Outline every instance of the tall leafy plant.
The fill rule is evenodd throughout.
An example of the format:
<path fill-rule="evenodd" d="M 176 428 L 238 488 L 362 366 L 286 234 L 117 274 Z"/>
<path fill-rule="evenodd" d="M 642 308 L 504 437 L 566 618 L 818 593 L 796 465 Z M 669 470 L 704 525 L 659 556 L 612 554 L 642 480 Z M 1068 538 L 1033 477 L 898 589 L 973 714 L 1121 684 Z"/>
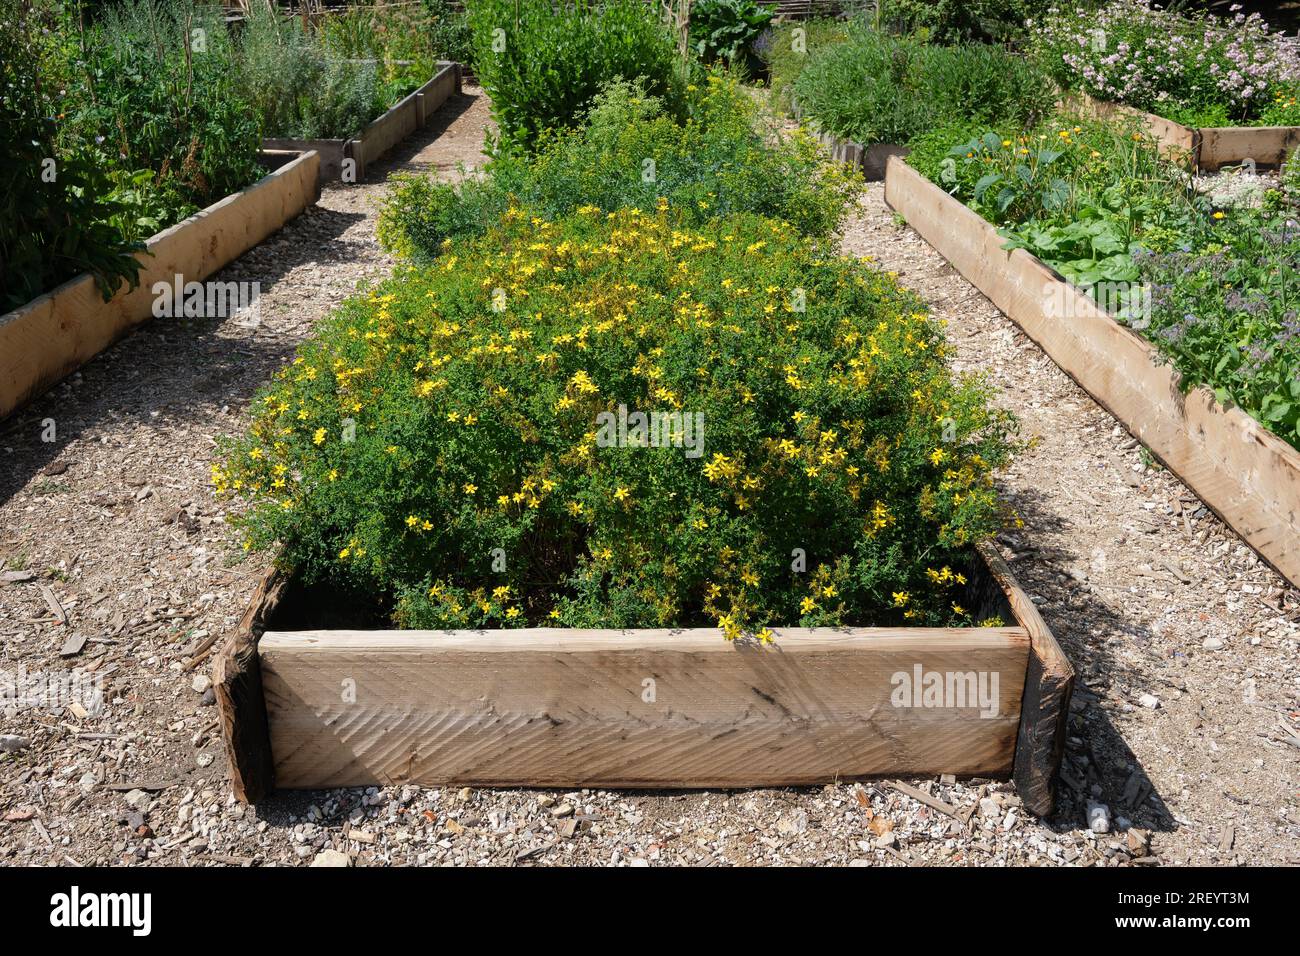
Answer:
<path fill-rule="evenodd" d="M 545 0 L 472 0 L 467 6 L 472 33 L 475 68 L 485 91 L 490 95 L 503 146 L 529 148 L 546 128 L 572 126 L 602 86 L 615 79 L 643 80 L 648 94 L 663 98 L 675 112 L 680 112 L 680 85 L 675 74 L 675 43 L 651 6 L 642 0 L 577 0 L 563 4 Z"/>

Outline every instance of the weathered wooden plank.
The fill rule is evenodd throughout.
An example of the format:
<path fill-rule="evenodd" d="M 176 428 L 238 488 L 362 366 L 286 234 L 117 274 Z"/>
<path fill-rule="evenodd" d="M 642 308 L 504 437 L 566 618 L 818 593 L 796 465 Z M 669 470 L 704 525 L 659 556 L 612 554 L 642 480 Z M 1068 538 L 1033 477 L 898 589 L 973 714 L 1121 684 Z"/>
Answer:
<path fill-rule="evenodd" d="M 1200 140 L 1198 156 L 1199 167 L 1204 170 L 1216 170 L 1223 166 L 1240 165 L 1248 160 L 1259 166 L 1282 166 L 1300 146 L 1300 127 L 1233 127 L 1229 128 L 1203 128 L 1199 130 Z"/>
<path fill-rule="evenodd" d="M 1205 387 L 1181 393 L 1174 370 L 1157 362 L 1154 348 L 1131 330 L 1117 323 L 1090 299 L 1024 250 L 1007 251 L 993 226 L 898 159 L 892 159 L 886 181 L 885 199 L 925 240 L 1040 345 L 1053 361 L 1121 422 L 1271 565 L 1295 584 L 1300 582 L 1300 453 L 1237 408 L 1220 405 Z"/>
<path fill-rule="evenodd" d="M 316 200 L 317 156 L 309 152 L 239 192 L 229 196 L 149 239 L 135 290 L 122 290 L 106 304 L 89 274 L 78 276 L 16 311 L 0 316 L 0 419 L 77 368 L 152 315 L 156 281 L 171 284 L 178 273 L 187 281 L 202 281 L 282 227 Z"/>
<path fill-rule="evenodd" d="M 991 576 L 1007 597 L 1014 619 L 1027 630 L 1030 641 L 1030 650 L 1022 699 L 1013 773 L 1019 795 L 1028 810 L 1037 815 L 1047 815 L 1053 809 L 1055 780 L 1062 759 L 1075 674 L 1071 664 L 1033 603 L 1016 582 L 1008 566 L 991 544 L 982 544 L 980 550 Z"/>
<path fill-rule="evenodd" d="M 358 182 L 363 178 L 369 165 L 378 161 L 396 145 L 427 123 L 433 114 L 453 94 L 461 89 L 461 73 L 459 64 L 440 60 L 435 74 L 428 82 L 377 117 L 355 136 L 347 139 L 317 139 L 269 138 L 262 141 L 263 148 L 269 150 L 315 150 L 320 156 L 319 183 L 338 182 L 342 179 L 345 161 L 351 159 L 355 165 L 352 171 Z"/>
<path fill-rule="evenodd" d="M 775 646 L 725 642 L 717 630 L 425 632 L 267 631 L 259 647 L 277 786 L 290 788 L 399 783 L 493 785 L 647 787 L 727 787 L 810 784 L 871 775 L 939 773 L 1005 775 L 1011 772 L 1030 641 L 1024 628 L 989 629 L 788 629 L 779 632 Z M 983 675 L 991 706 L 896 706 L 892 695 L 918 673 Z"/>
<path fill-rule="evenodd" d="M 274 770 L 260 666 L 257 654 L 258 640 L 283 599 L 292 578 L 283 571 L 273 566 L 265 572 L 239 626 L 225 638 L 216 656 L 213 669 L 213 682 L 232 789 L 236 797 L 243 802 L 256 802 L 274 789 Z"/>

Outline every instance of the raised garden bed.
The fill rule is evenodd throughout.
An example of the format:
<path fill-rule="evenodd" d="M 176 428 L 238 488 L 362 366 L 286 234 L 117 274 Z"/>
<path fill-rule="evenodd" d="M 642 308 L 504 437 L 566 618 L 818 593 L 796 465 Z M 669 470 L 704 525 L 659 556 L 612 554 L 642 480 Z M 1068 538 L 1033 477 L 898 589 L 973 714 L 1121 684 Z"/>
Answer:
<path fill-rule="evenodd" d="M 267 176 L 148 239 L 136 288 L 120 291 L 106 304 L 92 275 L 81 274 L 16 310 L 0 316 L 0 419 L 63 378 L 153 315 L 154 283 L 165 282 L 170 286 L 177 274 L 187 281 L 200 281 L 213 274 L 295 218 L 318 199 L 318 154 L 311 152 L 287 154 L 281 151 L 263 153 L 263 164 L 274 170 Z"/>
<path fill-rule="evenodd" d="M 354 173 L 358 181 L 364 176 L 368 165 L 378 160 L 397 144 L 417 130 L 426 126 L 434 114 L 452 94 L 461 91 L 462 83 L 459 63 L 440 62 L 438 71 L 427 83 L 401 100 L 352 138 L 308 140 L 285 138 L 263 139 L 263 148 L 270 150 L 314 150 L 320 155 L 319 182 L 338 181 L 342 178 L 344 161 L 349 159 L 355 162 Z"/>
<path fill-rule="evenodd" d="M 890 143 L 878 143 L 864 145 L 848 139 L 843 139 L 819 129 L 814 126 L 814 134 L 818 140 L 828 151 L 834 160 L 859 168 L 867 181 L 879 181 L 884 179 L 888 161 L 891 156 L 906 156 L 910 151 L 906 146 Z M 802 111 L 796 101 L 791 106 L 792 115 L 798 120 L 802 120 Z"/>
<path fill-rule="evenodd" d="M 1226 166 L 1240 165 L 1248 160 L 1260 167 L 1278 167 L 1285 163 L 1300 145 L 1300 126 L 1256 126 L 1191 128 L 1155 114 L 1122 105 L 1103 102 L 1084 96 L 1081 100 L 1087 111 L 1101 118 L 1117 116 L 1135 118 L 1146 132 L 1173 153 L 1189 157 L 1198 170 L 1214 171 Z"/>
<path fill-rule="evenodd" d="M 1300 585 L 1300 453 L 1236 407 L 1219 404 L 1210 390 L 1199 386 L 1185 394 L 1178 387 L 1177 371 L 1159 363 L 1155 348 L 1136 333 L 1117 322 L 1091 299 L 1026 250 L 1007 251 L 995 227 L 899 159 L 892 159 L 885 182 L 885 200 L 914 230 L 1045 350 L 1049 357 L 1102 405 L 1284 577 Z"/>
<path fill-rule="evenodd" d="M 1015 625 L 995 628 L 782 629 L 773 645 L 723 641 L 719 629 L 601 630 L 411 631 L 316 629 L 363 623 L 352 606 L 309 592 L 281 570 L 267 571 L 238 629 L 226 638 L 215 664 L 215 685 L 234 792 L 243 801 L 256 801 L 274 789 L 397 784 L 657 788 L 695 788 L 808 785 L 861 777 L 944 773 L 1014 778 L 1027 808 L 1038 814 L 1050 812 L 1073 684 L 1073 670 L 1038 613 L 994 548 L 984 545 L 973 562 L 970 600 Z M 895 674 L 914 675 L 920 673 L 988 675 L 986 701 L 996 698 L 996 714 L 968 700 L 966 706 L 897 706 Z"/>

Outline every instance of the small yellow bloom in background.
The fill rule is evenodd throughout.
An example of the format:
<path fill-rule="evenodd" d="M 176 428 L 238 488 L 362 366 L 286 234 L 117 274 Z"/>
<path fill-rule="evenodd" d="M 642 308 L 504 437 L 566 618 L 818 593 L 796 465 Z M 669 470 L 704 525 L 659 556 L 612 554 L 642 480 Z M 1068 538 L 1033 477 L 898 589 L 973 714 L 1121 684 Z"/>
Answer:
<path fill-rule="evenodd" d="M 767 627 L 763 627 L 755 636 L 760 642 L 765 644 L 772 643 L 774 638 L 773 634 Z"/>
<path fill-rule="evenodd" d="M 474 494 L 477 490 L 477 486 L 471 483 L 467 483 L 463 485 L 463 490 L 465 494 L 470 495 Z"/>
<path fill-rule="evenodd" d="M 908 592 L 904 591 L 899 591 L 897 592 L 893 592 L 892 596 L 895 607 L 902 607 L 908 603 L 910 596 Z"/>
<path fill-rule="evenodd" d="M 336 481 L 338 477 L 338 473 L 337 469 L 331 469 L 327 477 L 330 482 Z"/>
<path fill-rule="evenodd" d="M 835 597 L 838 593 L 836 589 L 833 585 L 828 585 L 822 588 L 823 597 L 831 598 Z"/>
<path fill-rule="evenodd" d="M 966 613 L 965 609 L 960 605 L 956 603 L 952 603 L 952 609 L 956 614 L 961 615 Z"/>
<path fill-rule="evenodd" d="M 559 609 L 552 609 L 549 613 L 549 618 L 558 620 L 561 617 Z"/>
<path fill-rule="evenodd" d="M 1012 141 L 1008 139 L 1004 139 L 1002 142 L 1002 147 L 1009 147 L 1012 145 Z"/>
<path fill-rule="evenodd" d="M 408 527 L 414 529 L 419 524 L 419 520 L 416 516 L 408 515 L 405 522 Z"/>
<path fill-rule="evenodd" d="M 1221 220 L 1225 218 L 1225 213 L 1221 211 L 1217 211 L 1213 214 L 1213 218 L 1217 220 Z"/>
<path fill-rule="evenodd" d="M 498 599 L 502 600 L 509 596 L 510 592 L 510 586 L 508 585 L 497 586 L 493 591 L 493 596 Z"/>
<path fill-rule="evenodd" d="M 937 466 L 945 460 L 946 454 L 942 448 L 936 448 L 929 457 L 929 459 L 933 465 Z"/>
<path fill-rule="evenodd" d="M 809 613 L 816 608 L 816 601 L 811 597 L 805 597 L 801 602 L 800 607 L 801 613 L 805 614 Z"/>
<path fill-rule="evenodd" d="M 320 446 L 325 440 L 327 432 L 325 428 L 322 427 L 317 429 L 313 435 L 313 443 Z"/>
<path fill-rule="evenodd" d="M 629 489 L 620 485 L 614 493 L 614 499 L 621 502 L 626 500 L 629 495 Z"/>

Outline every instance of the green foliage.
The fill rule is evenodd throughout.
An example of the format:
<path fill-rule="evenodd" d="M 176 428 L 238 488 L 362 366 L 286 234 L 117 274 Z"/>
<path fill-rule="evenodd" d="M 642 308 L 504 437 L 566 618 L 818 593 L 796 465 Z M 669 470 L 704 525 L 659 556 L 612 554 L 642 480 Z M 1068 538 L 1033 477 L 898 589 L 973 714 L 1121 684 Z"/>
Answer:
<path fill-rule="evenodd" d="M 101 20 L 84 39 L 75 78 L 83 85 L 70 109 L 62 142 L 93 150 L 102 167 L 133 173 L 144 168 L 153 172 L 155 198 L 166 211 L 165 219 L 174 222 L 240 189 L 261 176 L 257 161 L 261 133 L 248 101 L 240 96 L 232 79 L 234 54 L 219 7 L 196 6 L 185 0 L 128 0 L 104 10 Z"/>
<path fill-rule="evenodd" d="M 380 217 L 379 237 L 388 249 L 425 262 L 440 254 L 444 240 L 483 233 L 509 208 L 518 203 L 549 217 L 564 216 L 585 205 L 608 211 L 632 207 L 648 210 L 665 201 L 695 220 L 743 211 L 785 219 L 806 235 L 829 236 L 860 187 L 860 178 L 841 164 L 827 163 L 813 140 L 801 133 L 782 141 L 764 125 L 761 111 L 734 79 L 715 74 L 699 89 L 688 90 L 688 119 L 681 125 L 665 112 L 662 102 L 632 84 L 618 81 L 596 97 L 582 127 L 544 134 L 531 158 L 510 154 L 494 159 L 486 177 L 451 186 L 420 175 L 403 178 L 389 193 Z"/>
<path fill-rule="evenodd" d="M 786 21 L 774 26 L 761 46 L 762 57 L 767 66 L 769 87 L 777 105 L 784 109 L 790 108 L 794 82 L 813 56 L 830 46 L 844 42 L 848 37 L 848 26 L 843 21 L 825 18 L 803 21 Z"/>
<path fill-rule="evenodd" d="M 1054 5 L 1055 0 L 879 0 L 875 16 L 880 26 L 887 26 L 897 31 L 917 32 L 934 42 L 949 45 L 967 42 L 1010 43 L 1020 39 L 1025 35 L 1026 21 L 1045 12 Z"/>
<path fill-rule="evenodd" d="M 890 37 L 859 23 L 852 26 L 849 40 L 814 55 L 795 81 L 795 94 L 805 114 L 827 131 L 866 145 L 877 143 L 909 144 L 920 133 L 962 121 L 1030 123 L 1050 111 L 1055 96 L 1049 80 L 1028 61 L 999 47 L 980 45 L 944 47 L 930 45 L 915 39 Z"/>
<path fill-rule="evenodd" d="M 1282 192 L 1274 191 L 1261 206 L 1223 209 L 1200 217 L 1190 228 L 1183 246 L 1162 254 L 1141 254 L 1136 257 L 1144 278 L 1152 284 L 1151 325 L 1142 331 L 1178 371 L 1183 389 L 1203 384 L 1213 390 L 1220 402 L 1235 404 L 1293 446 L 1300 447 L 1300 287 L 1300 229 L 1296 223 L 1294 182 L 1284 182 Z"/>
<path fill-rule="evenodd" d="M 761 6 L 754 0 L 698 0 L 690 8 L 689 39 L 696 53 L 704 63 L 724 62 L 728 66 L 750 71 L 756 58 L 752 48 L 753 43 L 764 31 L 775 15 L 776 6 Z"/>
<path fill-rule="evenodd" d="M 353 137 L 391 105 L 389 94 L 380 83 L 378 66 L 371 62 L 351 62 L 331 53 L 319 33 L 304 30 L 297 20 L 287 20 L 269 9 L 253 4 L 243 28 L 238 66 L 240 88 L 254 105 L 268 137 L 312 139 Z M 349 52 L 370 53 L 369 47 Z M 353 42 L 364 42 L 353 35 Z"/>
<path fill-rule="evenodd" d="M 1030 132 L 950 130 L 929 135 L 918 142 L 908 162 L 998 226 L 1009 248 L 1025 248 L 1039 257 L 1149 340 L 1177 371 L 1182 389 L 1206 385 L 1222 403 L 1234 403 L 1289 443 L 1300 447 L 1300 305 L 1300 227 L 1296 226 L 1297 172 L 1284 169 L 1279 188 L 1268 192 L 1260 204 L 1216 209 L 1196 189 L 1188 169 L 1162 158 L 1158 145 L 1132 127 L 1108 127 L 1066 116 Z"/>
<path fill-rule="evenodd" d="M 576 0 L 569 4 L 556 4 L 548 0 L 470 0 L 468 7 L 476 74 L 490 99 L 503 146 L 530 148 L 545 129 L 573 125 L 599 90 L 614 79 L 644 80 L 647 94 L 662 98 L 674 113 L 680 109 L 680 83 L 675 72 L 675 47 L 670 35 L 657 18 L 654 6 L 641 0 Z"/>
<path fill-rule="evenodd" d="M 690 224 L 672 210 L 585 211 L 554 222 L 519 207 L 485 236 L 454 244 L 434 266 L 404 271 L 336 312 L 258 399 L 250 434 L 234 443 L 212 476 L 218 493 L 238 495 L 247 505 L 235 520 L 250 549 L 277 547 L 300 574 L 345 592 L 378 595 L 399 625 L 424 627 L 559 625 L 601 627 L 720 625 L 727 638 L 777 625 L 970 624 L 971 604 L 961 587 L 971 545 L 998 531 L 1007 517 L 990 478 L 1012 451 L 1010 416 L 989 406 L 984 384 L 950 377 L 941 327 L 892 279 L 858 259 L 841 259 L 784 223 L 744 214 Z M 626 409 L 675 413 L 678 446 L 650 441 L 620 441 L 599 415 Z"/>
<path fill-rule="evenodd" d="M 133 217 L 133 207 L 126 197 L 113 195 L 113 184 L 94 157 L 81 150 L 60 149 L 57 142 L 61 116 L 67 102 L 64 52 L 59 48 L 66 38 L 65 25 L 50 6 L 22 3 L 0 22 L 0 140 L 9 148 L 9 172 L 0 182 L 0 314 L 18 307 L 81 272 L 94 274 L 106 299 L 123 283 L 136 284 L 139 264 L 133 254 L 139 247 L 114 221 Z"/>

